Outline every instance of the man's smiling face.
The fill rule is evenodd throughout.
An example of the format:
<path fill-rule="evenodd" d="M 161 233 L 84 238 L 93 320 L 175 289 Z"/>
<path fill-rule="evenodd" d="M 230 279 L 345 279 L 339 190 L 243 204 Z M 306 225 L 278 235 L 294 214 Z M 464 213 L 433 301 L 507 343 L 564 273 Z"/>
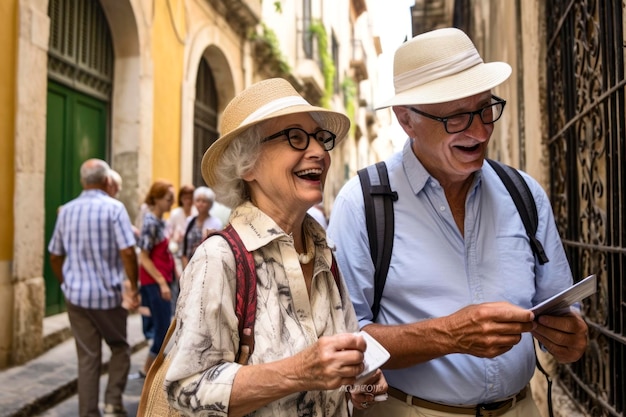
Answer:
<path fill-rule="evenodd" d="M 399 107 L 394 109 L 402 126 L 413 140 L 412 147 L 414 153 L 430 173 L 441 182 L 450 182 L 463 181 L 482 167 L 491 135 L 493 131 L 493 124 L 484 124 L 478 115 L 474 115 L 471 125 L 461 132 L 449 134 L 441 122 L 415 113 L 408 108 Z M 487 91 L 482 93 L 462 99 L 450 102 L 416 106 L 411 106 L 428 114 L 443 118 L 465 112 L 473 112 L 491 104 L 491 92 Z"/>

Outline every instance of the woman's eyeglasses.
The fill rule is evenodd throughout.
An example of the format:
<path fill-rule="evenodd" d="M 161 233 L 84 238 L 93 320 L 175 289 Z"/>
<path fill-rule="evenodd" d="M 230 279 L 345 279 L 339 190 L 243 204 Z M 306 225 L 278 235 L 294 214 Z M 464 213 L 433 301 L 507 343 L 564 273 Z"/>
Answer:
<path fill-rule="evenodd" d="M 288 128 L 263 139 L 262 143 L 278 138 L 285 135 L 291 147 L 297 150 L 306 150 L 309 145 L 311 137 L 318 141 L 325 151 L 329 151 L 333 149 L 335 144 L 336 135 L 328 130 L 320 130 L 313 133 L 309 133 L 300 128 Z"/>

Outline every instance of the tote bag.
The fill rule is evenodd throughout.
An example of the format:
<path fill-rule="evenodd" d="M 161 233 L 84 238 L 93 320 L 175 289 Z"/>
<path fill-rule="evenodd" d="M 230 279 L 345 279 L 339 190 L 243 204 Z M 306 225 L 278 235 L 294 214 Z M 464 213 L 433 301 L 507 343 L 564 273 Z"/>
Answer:
<path fill-rule="evenodd" d="M 165 352 L 169 341 L 176 328 L 176 320 L 174 319 L 170 325 L 160 350 L 149 370 L 145 378 L 144 384 L 141 395 L 137 415 L 137 417 L 180 417 L 184 415 L 174 409 L 169 405 L 164 387 L 165 378 L 171 359 Z"/>

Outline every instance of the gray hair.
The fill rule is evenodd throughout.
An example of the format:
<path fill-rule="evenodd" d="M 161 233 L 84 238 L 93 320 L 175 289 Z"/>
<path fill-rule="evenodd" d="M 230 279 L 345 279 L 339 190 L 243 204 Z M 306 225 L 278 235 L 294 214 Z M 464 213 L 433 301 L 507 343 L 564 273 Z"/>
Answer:
<path fill-rule="evenodd" d="M 261 143 L 261 129 L 260 125 L 254 125 L 244 131 L 235 138 L 232 141 L 223 153 L 221 159 L 218 161 L 216 169 L 216 182 L 213 186 L 218 201 L 232 208 L 236 207 L 250 199 L 250 195 L 247 183 L 241 178 L 252 169 L 256 163 L 259 155 L 259 150 Z"/>
<path fill-rule="evenodd" d="M 87 160 L 81 165 L 80 172 L 81 183 L 85 186 L 88 185 L 100 185 L 106 182 L 111 170 L 110 166 L 106 162 L 102 160 L 93 158 Z"/>
<path fill-rule="evenodd" d="M 123 182 L 121 175 L 116 171 L 112 169 L 110 169 L 109 174 L 109 176 L 111 179 L 117 186 L 120 190 L 122 188 Z"/>
<path fill-rule="evenodd" d="M 193 199 L 194 201 L 199 198 L 202 197 L 212 203 L 215 202 L 215 194 L 213 190 L 207 187 L 203 186 L 196 188 L 193 194 Z"/>

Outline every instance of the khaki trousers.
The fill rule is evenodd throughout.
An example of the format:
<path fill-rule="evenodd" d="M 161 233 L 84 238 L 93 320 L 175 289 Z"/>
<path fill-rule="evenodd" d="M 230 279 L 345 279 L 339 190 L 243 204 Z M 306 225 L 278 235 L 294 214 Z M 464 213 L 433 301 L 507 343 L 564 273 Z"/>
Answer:
<path fill-rule="evenodd" d="M 390 417 L 466 417 L 471 415 L 448 413 L 410 405 L 393 397 L 389 397 L 387 401 L 382 402 L 366 410 L 355 410 L 353 416 L 356 417 L 377 417 L 381 416 Z M 518 402 L 514 408 L 503 414 L 501 417 L 542 417 L 530 393 L 525 398 Z"/>
<path fill-rule="evenodd" d="M 130 365 L 130 347 L 127 341 L 127 323 L 128 311 L 121 307 L 105 310 L 86 309 L 66 302 L 67 310 L 72 332 L 75 339 L 78 361 L 78 385 L 79 413 L 80 417 L 100 417 L 99 402 L 99 384 L 102 368 L 102 339 L 104 339 L 111 351 L 111 356 L 108 369 L 109 376 L 104 399 L 106 404 L 111 404 L 115 406 L 122 406 L 122 395 L 125 389 Z"/>

